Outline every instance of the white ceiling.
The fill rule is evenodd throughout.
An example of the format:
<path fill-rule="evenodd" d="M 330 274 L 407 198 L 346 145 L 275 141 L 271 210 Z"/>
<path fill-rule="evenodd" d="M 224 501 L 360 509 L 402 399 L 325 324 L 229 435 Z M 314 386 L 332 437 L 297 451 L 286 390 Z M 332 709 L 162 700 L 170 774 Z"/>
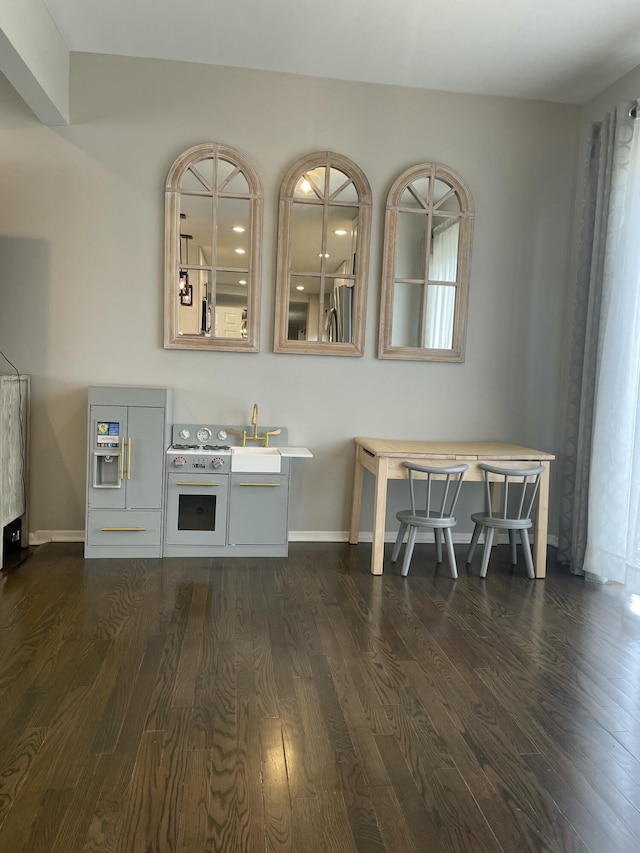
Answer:
<path fill-rule="evenodd" d="M 364 0 L 175 0 L 43 0 L 70 51 L 180 60 L 350 80 L 479 94 L 501 95 L 582 104 L 640 63 L 640 2 L 634 0 Z"/>

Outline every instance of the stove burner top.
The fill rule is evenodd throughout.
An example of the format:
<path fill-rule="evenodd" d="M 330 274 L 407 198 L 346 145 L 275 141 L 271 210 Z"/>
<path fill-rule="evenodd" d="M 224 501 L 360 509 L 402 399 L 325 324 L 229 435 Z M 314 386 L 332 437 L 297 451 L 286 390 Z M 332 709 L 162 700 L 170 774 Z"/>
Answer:
<path fill-rule="evenodd" d="M 210 445 L 188 444 L 173 444 L 170 448 L 170 450 L 177 451 L 191 450 L 208 451 L 230 451 L 230 445 Z"/>

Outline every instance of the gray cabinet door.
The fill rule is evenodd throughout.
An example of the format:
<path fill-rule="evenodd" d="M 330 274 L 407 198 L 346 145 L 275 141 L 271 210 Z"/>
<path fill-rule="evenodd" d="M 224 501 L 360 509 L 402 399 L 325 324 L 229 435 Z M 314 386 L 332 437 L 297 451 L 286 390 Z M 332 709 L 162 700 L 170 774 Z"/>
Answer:
<path fill-rule="evenodd" d="M 161 514 L 155 511 L 107 510 L 91 511 L 87 514 L 86 541 L 89 546 L 110 547 L 114 546 L 129 548 L 135 553 L 135 549 L 148 546 L 160 548 L 161 542 Z"/>
<path fill-rule="evenodd" d="M 164 409 L 158 408 L 129 406 L 127 412 L 127 432 L 125 469 L 126 509 L 161 509 L 163 486 L 164 441 Z"/>
<path fill-rule="evenodd" d="M 231 474 L 231 486 L 228 541 L 230 545 L 277 545 L 286 544 L 288 537 L 288 477 L 280 475 L 256 474 Z"/>
<path fill-rule="evenodd" d="M 226 541 L 229 474 L 220 475 L 212 473 L 210 477 L 172 472 L 167 477 L 167 516 L 165 540 L 168 545 L 224 546 Z"/>

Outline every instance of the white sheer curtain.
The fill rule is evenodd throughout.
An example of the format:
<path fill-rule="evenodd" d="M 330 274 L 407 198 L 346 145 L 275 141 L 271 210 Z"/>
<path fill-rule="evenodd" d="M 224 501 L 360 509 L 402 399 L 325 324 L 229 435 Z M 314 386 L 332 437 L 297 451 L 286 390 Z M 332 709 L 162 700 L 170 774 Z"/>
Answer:
<path fill-rule="evenodd" d="M 612 180 L 604 259 L 595 380 L 595 400 L 588 500 L 588 516 L 584 573 L 590 579 L 606 579 L 626 584 L 628 591 L 640 594 L 640 416 L 638 387 L 640 382 L 640 124 L 627 122 L 619 128 L 611 174 Z"/>
<path fill-rule="evenodd" d="M 425 347 L 448 349 L 452 348 L 453 323 L 456 288 L 451 285 L 430 285 L 427 302 Z M 429 280 L 455 283 L 457 275 L 457 263 L 459 228 L 458 220 L 439 227 L 435 230 L 432 244 L 429 273 Z"/>

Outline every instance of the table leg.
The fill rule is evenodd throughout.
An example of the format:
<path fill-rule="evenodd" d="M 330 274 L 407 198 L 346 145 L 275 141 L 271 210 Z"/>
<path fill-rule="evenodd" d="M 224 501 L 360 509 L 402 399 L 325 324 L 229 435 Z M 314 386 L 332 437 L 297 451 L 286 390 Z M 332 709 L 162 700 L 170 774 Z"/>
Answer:
<path fill-rule="evenodd" d="M 356 445 L 355 462 L 353 481 L 351 520 L 349 540 L 350 544 L 357 544 L 359 540 L 359 529 L 361 517 L 361 512 L 364 469 L 359 460 L 360 449 Z"/>
<path fill-rule="evenodd" d="M 548 519 L 549 483 L 550 466 L 548 462 L 541 462 L 545 469 L 540 479 L 534 530 L 533 560 L 536 578 L 544 578 L 546 573 Z"/>
<path fill-rule="evenodd" d="M 388 477 L 388 457 L 378 457 L 376 466 L 372 539 L 372 550 L 371 573 L 375 575 L 383 574 L 385 528 L 386 522 L 387 485 Z"/>

